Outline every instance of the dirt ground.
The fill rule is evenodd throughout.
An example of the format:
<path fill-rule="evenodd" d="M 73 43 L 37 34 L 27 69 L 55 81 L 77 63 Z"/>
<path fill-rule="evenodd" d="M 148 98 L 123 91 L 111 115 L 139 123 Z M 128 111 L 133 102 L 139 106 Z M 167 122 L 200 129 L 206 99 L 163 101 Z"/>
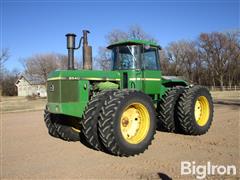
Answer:
<path fill-rule="evenodd" d="M 49 136 L 43 120 L 43 112 L 41 111 L 6 114 L 1 114 L 1 174 L 0 179 L 24 179 L 28 178 L 35 179 L 48 179 L 52 178 L 61 179 L 86 178 L 99 179 L 165 179 L 168 177 L 175 179 L 192 179 L 194 176 L 180 176 L 180 165 L 181 161 L 194 161 L 198 164 L 205 164 L 210 160 L 212 164 L 225 165 L 236 165 L 238 168 L 238 175 L 234 177 L 224 176 L 228 179 L 235 179 L 239 178 L 239 167 L 240 151 L 239 146 L 240 142 L 239 135 L 240 105 L 231 105 L 215 104 L 215 109 L 213 125 L 206 135 L 195 137 L 161 132 L 157 132 L 153 143 L 145 153 L 138 156 L 129 158 L 112 156 L 105 153 L 92 150 L 85 146 L 79 142 L 66 142 Z"/>

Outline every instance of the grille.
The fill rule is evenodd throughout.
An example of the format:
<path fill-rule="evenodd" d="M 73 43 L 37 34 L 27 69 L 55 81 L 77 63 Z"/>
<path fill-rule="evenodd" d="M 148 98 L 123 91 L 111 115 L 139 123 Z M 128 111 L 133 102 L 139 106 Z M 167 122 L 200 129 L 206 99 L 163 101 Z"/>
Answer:
<path fill-rule="evenodd" d="M 47 86 L 48 102 L 58 103 L 65 102 L 73 102 L 78 101 L 79 94 L 78 93 L 78 81 L 76 80 L 56 80 L 52 81 L 48 81 Z"/>

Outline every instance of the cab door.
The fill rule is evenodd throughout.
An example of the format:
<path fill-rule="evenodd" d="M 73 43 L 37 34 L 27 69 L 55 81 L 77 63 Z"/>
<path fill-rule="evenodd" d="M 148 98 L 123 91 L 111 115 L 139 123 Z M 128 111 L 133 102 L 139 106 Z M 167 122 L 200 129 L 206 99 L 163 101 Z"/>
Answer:
<path fill-rule="evenodd" d="M 161 76 L 159 57 L 158 48 L 154 47 L 145 47 L 143 48 L 142 61 L 143 76 L 142 81 L 143 89 L 146 94 L 160 94 Z"/>

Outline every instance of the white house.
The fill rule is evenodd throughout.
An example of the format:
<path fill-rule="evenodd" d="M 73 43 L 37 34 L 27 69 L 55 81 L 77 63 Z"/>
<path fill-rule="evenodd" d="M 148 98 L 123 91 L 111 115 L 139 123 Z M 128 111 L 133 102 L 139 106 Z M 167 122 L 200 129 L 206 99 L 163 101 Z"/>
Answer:
<path fill-rule="evenodd" d="M 41 80 L 38 78 L 29 77 L 25 75 L 21 75 L 18 80 L 17 80 L 15 84 L 17 87 L 18 96 L 29 96 L 36 95 L 40 97 L 45 97 L 47 96 L 46 89 L 46 83 L 45 83 Z"/>

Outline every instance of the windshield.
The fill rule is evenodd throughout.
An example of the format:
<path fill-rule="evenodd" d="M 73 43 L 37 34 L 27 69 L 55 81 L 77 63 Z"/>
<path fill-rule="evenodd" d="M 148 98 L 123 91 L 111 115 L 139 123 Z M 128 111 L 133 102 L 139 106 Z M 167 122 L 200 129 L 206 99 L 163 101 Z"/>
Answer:
<path fill-rule="evenodd" d="M 135 69 L 139 69 L 139 65 L 140 47 L 136 45 L 130 45 L 128 46 L 119 46 L 112 49 L 112 50 L 113 70 L 117 70 L 121 69 L 122 70 Z"/>

